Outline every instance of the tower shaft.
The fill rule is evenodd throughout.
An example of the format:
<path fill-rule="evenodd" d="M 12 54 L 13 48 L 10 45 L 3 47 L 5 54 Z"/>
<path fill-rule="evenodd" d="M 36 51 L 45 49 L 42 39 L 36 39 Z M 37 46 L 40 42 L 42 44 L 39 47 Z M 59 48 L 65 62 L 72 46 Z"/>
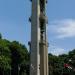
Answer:
<path fill-rule="evenodd" d="M 32 7 L 31 22 L 31 42 L 30 57 L 30 75 L 48 75 L 48 51 L 47 47 L 49 46 L 47 46 L 46 31 L 46 23 L 47 21 L 45 12 L 45 8 L 46 0 L 32 0 Z"/>
<path fill-rule="evenodd" d="M 40 58 L 39 51 L 39 40 L 40 42 L 39 35 L 39 29 L 40 31 L 39 26 L 39 14 L 40 16 L 39 7 L 39 0 L 32 0 L 32 8 L 31 21 L 31 47 L 30 60 L 31 63 L 30 68 L 30 75 L 41 75 L 39 74 L 40 72 L 39 67 L 40 63 L 40 59 L 38 58 Z"/>

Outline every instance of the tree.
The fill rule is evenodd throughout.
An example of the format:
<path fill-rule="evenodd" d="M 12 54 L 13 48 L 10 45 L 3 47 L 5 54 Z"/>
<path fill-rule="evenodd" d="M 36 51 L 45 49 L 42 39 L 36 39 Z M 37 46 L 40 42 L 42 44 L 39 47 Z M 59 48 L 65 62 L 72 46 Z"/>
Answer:
<path fill-rule="evenodd" d="M 11 58 L 11 56 L 9 48 L 8 49 L 7 44 L 6 42 L 5 44 L 6 40 L 0 39 L 0 73 L 1 75 L 5 74 L 8 75 L 8 73 L 10 69 L 11 65 L 10 66 L 11 60 L 10 56 Z"/>
<path fill-rule="evenodd" d="M 28 69 L 26 65 L 29 61 L 29 53 L 25 46 L 26 45 L 23 45 L 16 41 L 11 42 L 5 39 L 0 39 L 0 74 L 3 75 L 9 75 L 10 72 L 12 75 L 18 75 L 19 72 L 20 74 L 21 75 L 25 73 L 27 74 L 25 75 L 28 75 L 27 70 Z M 18 69 L 22 69 L 23 66 L 24 70 L 23 68 L 24 71 Z"/>
<path fill-rule="evenodd" d="M 9 47 L 11 51 L 11 57 L 12 61 L 11 66 L 12 64 L 12 75 L 18 75 L 18 72 L 22 62 L 25 61 L 26 64 L 27 62 L 29 57 L 28 56 L 28 52 L 25 46 L 20 44 L 19 42 L 15 41 L 11 42 L 11 43 Z M 16 72 L 15 70 L 16 68 Z"/>

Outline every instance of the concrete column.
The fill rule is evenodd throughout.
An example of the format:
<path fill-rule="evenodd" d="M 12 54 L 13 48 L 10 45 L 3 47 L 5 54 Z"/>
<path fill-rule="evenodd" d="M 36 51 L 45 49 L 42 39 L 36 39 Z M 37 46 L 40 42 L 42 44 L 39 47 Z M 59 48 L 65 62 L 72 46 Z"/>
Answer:
<path fill-rule="evenodd" d="M 46 41 L 46 34 L 45 36 L 46 32 L 46 29 L 45 31 L 46 26 L 46 22 L 45 24 L 46 20 L 45 17 L 46 19 L 45 14 L 45 4 L 46 0 L 31 0 L 32 2 L 32 12 L 30 22 L 31 20 L 31 43 L 30 58 L 30 75 L 48 75 L 48 54 L 47 47 L 48 49 Z M 44 30 L 43 32 L 41 31 Z M 41 14 L 42 12 L 42 16 Z"/>
<path fill-rule="evenodd" d="M 39 0 L 32 0 L 32 8 L 31 21 L 31 46 L 30 59 L 30 75 L 40 75 L 39 64 L 40 66 L 40 60 L 39 47 L 39 39 L 40 41 L 39 36 L 40 36 L 39 31 L 39 17 L 40 11 Z"/>
<path fill-rule="evenodd" d="M 48 75 L 48 49 L 46 48 L 48 48 L 46 43 L 44 42 L 46 41 L 44 41 L 40 43 L 40 75 Z"/>

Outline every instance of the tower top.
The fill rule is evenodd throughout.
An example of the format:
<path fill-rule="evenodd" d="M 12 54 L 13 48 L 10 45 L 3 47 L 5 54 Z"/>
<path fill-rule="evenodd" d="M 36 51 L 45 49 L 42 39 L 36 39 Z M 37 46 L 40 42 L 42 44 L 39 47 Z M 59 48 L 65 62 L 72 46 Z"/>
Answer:
<path fill-rule="evenodd" d="M 46 1 L 47 4 L 49 2 L 46 0 L 39 0 L 42 1 Z M 33 1 L 31 0 L 30 0 L 31 2 Z"/>

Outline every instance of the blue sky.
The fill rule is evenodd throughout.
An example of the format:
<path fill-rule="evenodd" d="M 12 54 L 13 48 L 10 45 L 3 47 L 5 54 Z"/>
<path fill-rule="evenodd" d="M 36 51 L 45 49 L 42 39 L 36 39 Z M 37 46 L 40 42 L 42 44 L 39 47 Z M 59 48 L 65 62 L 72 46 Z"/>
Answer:
<path fill-rule="evenodd" d="M 75 8 L 74 10 L 75 4 L 75 0 L 48 0 L 47 9 L 48 22 L 47 29 L 47 33 L 49 45 L 49 49 L 47 50 L 53 54 L 58 55 L 64 53 L 66 53 L 71 50 L 75 48 Z M 28 41 L 30 41 L 30 37 L 31 29 L 30 31 L 31 25 L 28 21 L 28 19 L 31 15 L 31 4 L 30 0 L 0 0 L 0 32 L 2 33 L 3 37 L 4 38 L 5 38 L 11 41 L 16 40 L 26 45 L 28 49 Z"/>

